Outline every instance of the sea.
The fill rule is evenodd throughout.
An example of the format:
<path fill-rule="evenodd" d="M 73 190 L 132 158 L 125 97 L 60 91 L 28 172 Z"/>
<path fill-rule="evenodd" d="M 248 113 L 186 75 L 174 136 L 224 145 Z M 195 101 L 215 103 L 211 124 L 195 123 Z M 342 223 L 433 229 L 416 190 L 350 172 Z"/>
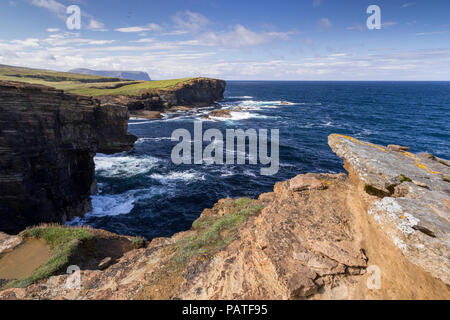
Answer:
<path fill-rule="evenodd" d="M 208 108 L 166 114 L 161 120 L 130 119 L 128 131 L 138 137 L 134 150 L 111 156 L 99 154 L 95 157 L 96 170 L 99 192 L 92 197 L 93 210 L 83 218 L 72 221 L 70 225 L 88 225 L 124 235 L 142 236 L 150 240 L 156 237 L 168 237 L 178 232 L 188 230 L 205 208 L 210 208 L 220 199 L 242 197 L 257 198 L 259 194 L 272 191 L 274 184 L 307 172 L 322 173 L 337 173 L 344 172 L 342 160 L 333 153 L 327 143 L 327 137 L 333 133 L 343 134 L 381 145 L 394 144 L 409 146 L 412 152 L 427 152 L 450 160 L 450 82 L 316 82 L 294 81 L 228 81 L 224 100 Z M 171 140 L 172 133 L 178 129 L 185 129 L 194 134 L 194 122 L 202 121 L 203 130 L 218 129 L 225 135 L 226 129 L 267 129 L 270 134 L 275 129 L 279 129 L 279 171 L 273 176 L 261 176 L 261 164 L 230 164 L 218 165 L 205 163 L 201 165 L 191 164 L 174 165 L 171 156 L 172 150 L 180 142 Z M 211 110 L 221 108 L 232 109 L 242 107 L 241 112 L 231 112 L 232 118 L 201 119 Z"/>

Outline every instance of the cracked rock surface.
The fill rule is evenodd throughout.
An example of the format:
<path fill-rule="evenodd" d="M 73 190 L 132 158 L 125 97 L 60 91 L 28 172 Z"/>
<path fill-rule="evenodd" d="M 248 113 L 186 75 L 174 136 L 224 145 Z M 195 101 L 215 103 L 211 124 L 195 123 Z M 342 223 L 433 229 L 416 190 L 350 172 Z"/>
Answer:
<path fill-rule="evenodd" d="M 353 138 L 340 135 L 331 135 L 329 139 L 329 143 L 334 152 L 344 160 L 349 171 L 355 174 L 364 185 L 366 192 L 371 193 L 381 198 L 370 206 L 368 212 L 395 244 L 411 262 L 422 268 L 447 284 L 450 284 L 450 182 L 445 180 L 450 174 L 449 161 L 425 154 L 416 155 L 400 149 L 393 150 L 380 146 L 357 140 Z"/>

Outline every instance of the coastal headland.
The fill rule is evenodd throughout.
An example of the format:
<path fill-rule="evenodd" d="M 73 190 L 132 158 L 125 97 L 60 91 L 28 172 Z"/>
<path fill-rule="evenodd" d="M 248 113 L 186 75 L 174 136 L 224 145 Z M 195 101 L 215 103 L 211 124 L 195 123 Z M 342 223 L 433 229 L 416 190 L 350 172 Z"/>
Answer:
<path fill-rule="evenodd" d="M 348 174 L 301 174 L 289 180 L 276 183 L 272 192 L 261 194 L 258 199 L 242 198 L 220 200 L 211 208 L 205 209 L 189 230 L 167 238 L 156 238 L 149 242 L 141 238 L 122 236 L 86 227 L 73 228 L 61 225 L 67 220 L 85 213 L 90 209 L 90 197 L 96 190 L 93 155 L 98 152 L 110 154 L 132 149 L 136 138 L 127 132 L 130 113 L 167 111 L 173 108 L 209 105 L 223 96 L 225 81 L 204 78 L 172 80 L 165 82 L 132 82 L 116 79 L 2 67 L 0 71 L 0 213 L 0 291 L 0 299 L 258 299 L 450 299 L 450 176 L 449 161 L 429 154 L 412 154 L 407 147 L 378 145 L 337 134 L 329 136 L 328 145 L 342 160 Z M 66 273 L 68 266 L 78 266 L 79 284 L 73 287 L 73 274 Z M 29 268 L 19 267 L 30 252 L 41 252 L 30 260 Z"/>

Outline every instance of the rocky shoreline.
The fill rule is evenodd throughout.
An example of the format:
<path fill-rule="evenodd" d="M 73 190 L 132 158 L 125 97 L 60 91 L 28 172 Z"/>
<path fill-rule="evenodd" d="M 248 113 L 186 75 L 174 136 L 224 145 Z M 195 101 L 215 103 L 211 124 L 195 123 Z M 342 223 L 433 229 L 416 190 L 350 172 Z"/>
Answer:
<path fill-rule="evenodd" d="M 222 199 L 213 208 L 205 210 L 189 231 L 177 234 L 170 238 L 155 239 L 143 248 L 130 250 L 104 270 L 82 269 L 82 290 L 64 287 L 68 275 L 58 275 L 51 281 L 42 281 L 23 288 L 10 289 L 0 292 L 0 299 L 450 299 L 450 267 L 449 178 L 450 172 L 448 161 L 425 154 L 412 154 L 401 148 L 389 148 L 340 135 L 330 135 L 328 144 L 344 161 L 344 165 L 349 174 L 305 174 L 275 185 L 274 192 L 263 194 L 257 199 Z M 16 243 L 10 237 L 7 243 Z"/>
<path fill-rule="evenodd" d="M 96 97 L 103 104 L 117 104 L 127 107 L 132 117 L 153 119 L 160 118 L 162 112 L 169 112 L 183 109 L 187 109 L 210 106 L 212 104 L 223 99 L 226 86 L 226 81 L 207 78 L 195 78 L 187 82 L 183 82 L 172 88 L 166 89 L 150 90 L 143 92 L 138 96 L 112 95 L 105 95 Z"/>

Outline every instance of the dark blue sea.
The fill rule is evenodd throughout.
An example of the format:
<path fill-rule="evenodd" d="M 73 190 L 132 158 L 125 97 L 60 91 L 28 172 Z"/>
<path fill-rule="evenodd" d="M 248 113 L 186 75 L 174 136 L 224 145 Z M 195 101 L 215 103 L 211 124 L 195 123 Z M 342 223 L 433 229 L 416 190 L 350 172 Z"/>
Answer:
<path fill-rule="evenodd" d="M 280 170 L 275 176 L 261 176 L 259 165 L 174 165 L 171 160 L 172 149 L 178 142 L 171 142 L 172 131 L 183 127 L 193 133 L 194 121 L 198 121 L 209 109 L 202 109 L 195 112 L 180 112 L 175 115 L 167 115 L 163 120 L 144 120 L 134 119 L 130 121 L 129 131 L 139 137 L 135 150 L 113 156 L 98 155 L 95 159 L 99 194 L 93 197 L 94 210 L 81 220 L 76 220 L 74 224 L 86 224 L 121 234 L 143 236 L 149 239 L 166 236 L 189 229 L 193 221 L 198 218 L 204 208 L 212 207 L 219 199 L 227 197 L 257 197 L 260 193 L 272 191 L 275 182 L 289 179 L 301 173 L 312 172 L 343 172 L 342 161 L 328 148 L 327 137 L 333 133 L 340 133 L 382 145 L 395 144 L 410 146 L 413 152 L 428 152 L 440 157 L 450 159 L 450 82 L 277 82 L 229 81 L 224 101 L 212 109 L 242 107 L 242 112 L 232 114 L 234 118 L 203 121 L 203 130 L 217 128 L 225 134 L 225 129 L 280 129 Z"/>

